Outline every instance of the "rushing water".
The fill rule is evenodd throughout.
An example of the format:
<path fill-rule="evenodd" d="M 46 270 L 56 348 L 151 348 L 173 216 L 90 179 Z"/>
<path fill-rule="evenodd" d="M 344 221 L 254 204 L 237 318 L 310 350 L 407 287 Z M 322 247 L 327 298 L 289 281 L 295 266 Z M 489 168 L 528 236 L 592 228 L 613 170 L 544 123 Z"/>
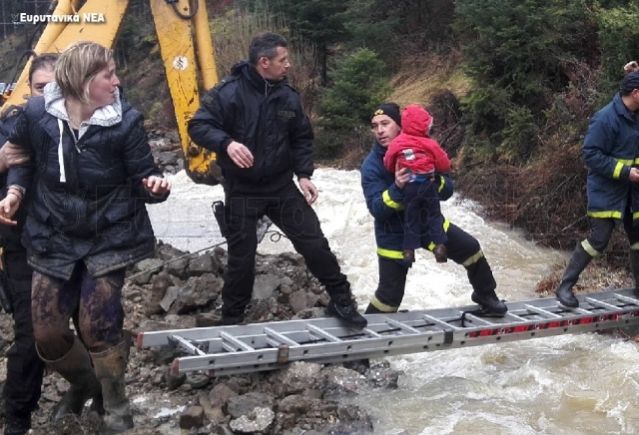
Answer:
<path fill-rule="evenodd" d="M 368 409 L 374 418 L 375 434 L 581 434 L 639 433 L 639 356 L 636 345 L 607 335 L 581 334 L 390 357 L 393 366 L 404 371 L 398 390 L 370 390 L 353 400 Z M 377 284 L 377 266 L 372 220 L 364 203 L 358 171 L 319 169 L 313 178 L 321 194 L 315 206 L 326 236 L 350 280 L 361 307 L 365 307 Z M 445 216 L 478 238 L 494 272 L 499 296 L 511 301 L 534 298 L 534 285 L 557 263 L 564 260 L 564 254 L 536 246 L 505 226 L 485 221 L 475 203 L 454 197 L 441 205 Z M 210 202 L 223 196 L 220 187 L 196 186 L 181 172 L 173 178 L 174 188 L 171 199 L 163 204 L 149 207 L 158 237 L 182 249 L 194 251 L 221 241 L 210 210 Z M 437 264 L 430 253 L 418 252 L 416 263 L 409 273 L 403 309 L 420 309 L 470 304 L 470 290 L 463 267 L 451 263 Z M 259 251 L 273 253 L 292 250 L 290 243 L 284 240 L 277 243 L 266 240 L 259 247 Z"/>

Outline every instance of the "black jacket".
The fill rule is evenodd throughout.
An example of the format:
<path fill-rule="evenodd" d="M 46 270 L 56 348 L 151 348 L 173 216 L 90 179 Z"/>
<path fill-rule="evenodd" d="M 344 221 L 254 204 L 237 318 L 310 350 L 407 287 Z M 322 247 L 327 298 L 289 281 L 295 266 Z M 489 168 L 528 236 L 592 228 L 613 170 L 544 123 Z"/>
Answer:
<path fill-rule="evenodd" d="M 76 145 L 67 123 L 63 123 L 62 147 L 64 171 L 61 171 L 59 151 L 60 135 L 58 118 L 45 108 L 44 97 L 35 97 L 30 99 L 18 120 L 9 141 L 28 149 L 32 154 L 33 181 L 29 189 L 31 198 L 23 241 L 28 250 L 29 262 L 34 269 L 45 274 L 64 279 L 69 278 L 77 261 L 84 261 L 91 275 L 96 276 L 124 267 L 152 254 L 156 243 L 144 202 L 159 202 L 167 198 L 151 198 L 141 186 L 141 179 L 153 175 L 161 175 L 160 171 L 155 167 L 144 129 L 142 115 L 123 101 L 121 108 L 121 120 L 110 126 L 90 125 Z M 61 172 L 65 173 L 66 181 L 61 181 Z"/>
<path fill-rule="evenodd" d="M 26 215 L 26 207 L 20 207 L 15 217 L 18 223 L 18 226 L 0 225 L 0 245 L 9 251 L 25 251 L 21 244 L 20 237 Z M 0 147 L 4 145 L 15 125 L 18 115 L 22 109 L 17 107 L 9 110 L 5 116 L 0 121 Z M 7 180 L 7 173 L 0 174 L 0 194 L 2 197 L 6 196 Z M 23 175 L 18 174 L 18 178 L 22 179 Z"/>
<path fill-rule="evenodd" d="M 303 111 L 298 93 L 285 80 L 273 83 L 263 79 L 249 63 L 241 62 L 233 67 L 231 74 L 203 96 L 201 106 L 189 123 L 188 130 L 191 137 L 196 144 L 217 153 L 217 163 L 221 168 L 227 185 L 234 191 L 250 193 L 265 193 L 277 190 L 291 181 L 293 175 L 310 177 L 313 172 L 312 127 Z M 250 149 L 254 157 L 254 165 L 250 168 L 242 169 L 235 165 L 226 153 L 226 148 L 232 140 L 242 143 Z"/>

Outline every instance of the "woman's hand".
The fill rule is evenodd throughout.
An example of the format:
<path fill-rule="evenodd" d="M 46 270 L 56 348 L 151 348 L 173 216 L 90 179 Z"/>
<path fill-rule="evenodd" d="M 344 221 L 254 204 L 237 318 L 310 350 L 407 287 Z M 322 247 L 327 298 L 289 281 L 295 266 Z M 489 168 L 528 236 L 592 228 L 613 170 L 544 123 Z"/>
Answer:
<path fill-rule="evenodd" d="M 148 192 L 153 196 L 162 197 L 170 193 L 171 187 L 170 182 L 166 179 L 162 177 L 156 176 L 152 176 L 143 179 L 142 182 L 145 189 Z"/>

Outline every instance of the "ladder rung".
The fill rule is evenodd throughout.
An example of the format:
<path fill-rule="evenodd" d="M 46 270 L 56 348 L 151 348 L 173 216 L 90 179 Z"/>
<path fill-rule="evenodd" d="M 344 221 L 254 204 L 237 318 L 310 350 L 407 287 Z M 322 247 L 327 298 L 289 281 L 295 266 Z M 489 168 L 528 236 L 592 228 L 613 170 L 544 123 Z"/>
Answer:
<path fill-rule="evenodd" d="M 368 334 L 369 334 L 373 337 L 377 338 L 382 337 L 382 335 L 373 330 L 369 328 L 364 328 L 366 329 L 362 330 Z"/>
<path fill-rule="evenodd" d="M 523 322 L 528 321 L 528 320 L 511 312 L 512 311 L 508 311 L 506 314 L 507 317 L 513 318 L 517 320 L 517 321 L 521 321 Z"/>
<path fill-rule="evenodd" d="M 544 309 L 527 304 L 523 306 L 530 311 L 539 314 L 543 315 L 548 316 L 551 318 L 562 318 L 562 316 L 551 312 Z"/>
<path fill-rule="evenodd" d="M 206 353 L 182 337 L 174 334 L 169 336 L 169 341 L 174 343 L 178 345 L 182 349 L 188 353 L 195 355 L 206 355 Z"/>
<path fill-rule="evenodd" d="M 496 324 L 496 323 L 488 321 L 480 317 L 474 315 L 470 313 L 466 313 L 465 315 L 465 319 L 470 320 L 474 323 L 476 322 L 484 325 L 488 325 L 491 326 Z"/>
<path fill-rule="evenodd" d="M 282 334 L 279 333 L 271 328 L 267 327 L 264 328 L 264 333 L 269 337 L 273 339 L 279 343 L 280 344 L 285 344 L 291 346 L 298 346 L 299 344 L 298 343 Z"/>
<path fill-rule="evenodd" d="M 421 333 L 420 331 L 406 324 L 390 318 L 386 318 L 385 321 L 390 325 L 401 329 L 402 330 L 415 334 L 417 334 Z"/>
<path fill-rule="evenodd" d="M 619 294 L 615 294 L 614 296 L 623 301 L 626 302 L 630 303 L 634 305 L 639 305 L 639 299 L 634 298 L 626 296 Z"/>
<path fill-rule="evenodd" d="M 582 314 L 588 314 L 590 315 L 595 314 L 590 311 L 586 309 L 580 307 L 574 308 L 574 310 Z"/>
<path fill-rule="evenodd" d="M 600 307 L 612 310 L 618 311 L 622 311 L 622 309 L 617 306 L 608 303 L 591 297 L 587 297 L 586 296 L 585 301 L 593 305 L 596 305 Z"/>
<path fill-rule="evenodd" d="M 222 331 L 220 334 L 220 338 L 222 338 L 225 347 L 230 344 L 235 346 L 235 349 L 229 347 L 229 351 L 251 351 L 256 350 L 247 344 L 226 332 Z"/>
<path fill-rule="evenodd" d="M 462 329 L 449 323 L 436 318 L 430 315 L 425 314 L 425 315 L 421 316 L 426 320 L 438 325 L 444 329 L 449 329 L 457 330 Z"/>
<path fill-rule="evenodd" d="M 338 342 L 342 341 L 341 339 L 316 326 L 312 324 L 308 324 L 307 329 L 317 335 L 329 341 L 334 342 Z"/>

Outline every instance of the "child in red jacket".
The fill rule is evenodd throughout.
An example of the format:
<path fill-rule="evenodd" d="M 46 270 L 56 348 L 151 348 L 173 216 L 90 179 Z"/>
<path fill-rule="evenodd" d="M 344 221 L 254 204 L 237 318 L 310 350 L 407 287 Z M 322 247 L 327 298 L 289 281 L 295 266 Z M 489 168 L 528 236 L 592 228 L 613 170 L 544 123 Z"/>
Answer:
<path fill-rule="evenodd" d="M 433 118 L 421 105 L 411 104 L 404 109 L 401 119 L 402 131 L 390 144 L 384 158 L 384 166 L 394 174 L 397 170 L 404 168 L 410 171 L 412 175 L 411 180 L 404 186 L 404 212 L 405 226 L 403 247 L 404 251 L 404 261 L 410 265 L 414 260 L 414 250 L 428 243 L 428 248 L 432 249 L 438 262 L 447 262 L 446 236 L 443 226 L 444 219 L 441 213 L 434 174 L 450 172 L 450 161 L 446 153 L 435 140 L 428 136 L 433 123 Z"/>

